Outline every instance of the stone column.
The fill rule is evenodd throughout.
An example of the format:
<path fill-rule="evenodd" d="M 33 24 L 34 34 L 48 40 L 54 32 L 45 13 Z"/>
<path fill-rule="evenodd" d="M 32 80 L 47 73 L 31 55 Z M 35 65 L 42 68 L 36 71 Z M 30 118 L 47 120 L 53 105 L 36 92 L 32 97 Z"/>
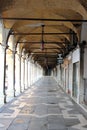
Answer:
<path fill-rule="evenodd" d="M 21 53 L 19 56 L 19 79 L 20 89 L 20 93 L 22 93 L 21 82 Z"/>
<path fill-rule="evenodd" d="M 0 105 L 3 105 L 4 102 L 3 101 L 4 95 L 3 94 L 5 90 L 4 88 L 3 90 L 3 84 L 4 70 L 4 59 L 5 47 L 4 49 L 2 45 L 0 45 L 0 54 L 1 52 L 0 57 L 1 62 L 0 65 Z M 5 84 L 7 85 L 9 84 Z M 9 86 L 5 86 L 7 87 Z"/>
<path fill-rule="evenodd" d="M 21 92 L 23 92 L 23 81 L 24 83 L 23 76 L 23 58 L 21 56 Z"/>
<path fill-rule="evenodd" d="M 21 59 L 21 81 L 22 89 L 22 93 L 25 89 L 25 58 L 23 56 Z"/>
<path fill-rule="evenodd" d="M 30 78 L 31 80 L 30 73 L 30 61 L 28 59 L 28 85 L 30 88 L 30 83 L 31 85 L 30 81 L 31 82 Z"/>
<path fill-rule="evenodd" d="M 5 85 L 6 81 L 5 83 L 6 79 L 6 51 L 8 47 L 7 42 L 8 42 L 9 34 L 9 29 L 5 29 L 3 25 L 2 30 L 2 45 L 4 49 L 3 50 L 4 54 L 3 52 L 3 63 L 4 61 L 3 68 L 3 91 L 4 99 L 4 103 L 6 103 L 6 85 L 5 87 L 6 83 Z"/>
<path fill-rule="evenodd" d="M 25 57 L 23 60 L 24 64 L 23 65 L 23 75 L 24 83 L 23 81 L 24 87 L 24 91 L 25 89 Z"/>
<path fill-rule="evenodd" d="M 84 66 L 85 65 L 87 65 L 86 61 L 87 61 L 87 60 L 83 59 L 86 57 L 87 57 L 87 54 L 85 52 L 85 44 L 87 44 L 87 23 L 82 23 L 81 35 L 81 39 L 80 43 L 81 41 L 80 46 L 80 86 L 79 95 L 80 103 L 84 103 L 85 91 L 85 86 L 87 86 L 87 84 L 85 84 L 86 79 L 87 81 L 87 76 L 86 74 L 87 70 L 86 72 L 87 66 L 86 67 L 85 69 Z"/>
<path fill-rule="evenodd" d="M 32 63 L 30 61 L 30 83 L 32 86 Z"/>
<path fill-rule="evenodd" d="M 13 56 L 13 87 L 14 97 L 17 95 L 14 93 L 16 93 L 15 84 L 15 47 L 14 45 Z"/>
<path fill-rule="evenodd" d="M 28 61 L 29 60 L 25 59 L 25 87 L 27 90 L 28 86 Z"/>
<path fill-rule="evenodd" d="M 3 81 L 3 89 L 4 99 L 4 103 L 8 102 L 6 100 L 6 95 L 7 97 L 6 92 L 6 85 L 5 87 L 6 83 L 5 85 L 6 77 L 6 48 L 7 50 L 6 46 L 4 49 L 4 68 L 3 66 L 4 70 Z"/>
<path fill-rule="evenodd" d="M 26 86 L 27 84 L 27 89 L 29 87 L 28 84 L 28 59 L 26 59 L 26 69 L 27 81 Z"/>

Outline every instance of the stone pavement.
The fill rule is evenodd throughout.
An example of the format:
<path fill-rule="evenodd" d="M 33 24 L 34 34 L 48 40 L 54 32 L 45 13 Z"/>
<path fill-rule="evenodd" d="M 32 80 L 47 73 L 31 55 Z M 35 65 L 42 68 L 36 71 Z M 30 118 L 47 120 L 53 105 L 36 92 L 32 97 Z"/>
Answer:
<path fill-rule="evenodd" d="M 87 130 L 87 112 L 85 115 L 83 114 L 82 113 L 77 105 L 67 96 L 57 84 L 55 80 L 51 77 L 43 77 L 38 81 L 29 89 L 27 90 L 22 94 L 11 102 L 7 104 L 1 109 L 0 118 L 0 130 Z"/>

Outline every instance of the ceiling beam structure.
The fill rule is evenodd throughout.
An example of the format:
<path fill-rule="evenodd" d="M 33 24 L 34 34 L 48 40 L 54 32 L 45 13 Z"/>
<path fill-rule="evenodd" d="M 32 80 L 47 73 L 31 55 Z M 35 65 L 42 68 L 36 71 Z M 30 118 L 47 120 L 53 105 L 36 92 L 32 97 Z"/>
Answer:
<path fill-rule="evenodd" d="M 44 18 L 29 18 L 15 17 L 0 17 L 0 19 L 5 20 L 15 20 L 28 21 L 52 21 L 50 22 L 54 21 L 52 22 L 56 21 L 59 22 L 57 21 L 62 22 L 87 22 L 87 20 L 85 19 L 58 19 Z"/>
<path fill-rule="evenodd" d="M 57 45 L 66 44 L 64 43 L 69 44 L 69 41 L 68 43 L 63 41 L 59 42 L 55 42 L 54 40 L 54 42 L 50 41 L 44 41 L 45 44 L 59 44 Z M 28 42 L 24 41 L 26 42 L 20 41 L 17 42 L 20 44 L 24 44 L 22 43 L 26 44 L 30 43 L 28 44 L 41 44 L 41 41 L 35 41 L 37 42 L 33 41 L 32 42 Z"/>
<path fill-rule="evenodd" d="M 39 57 L 39 56 L 35 59 L 39 59 L 43 58 L 42 60 L 45 58 L 50 59 L 57 59 L 57 57 L 51 57 L 43 56 L 45 57 L 40 56 L 40 58 Z"/>
<path fill-rule="evenodd" d="M 48 41 L 49 42 L 45 41 L 44 40 L 44 45 L 50 45 L 48 44 L 52 45 L 56 45 L 62 47 L 64 50 L 65 47 L 65 43 L 66 43 L 66 45 L 71 44 L 66 42 L 54 42 L 56 41 L 52 42 Z M 25 42 L 19 41 L 18 44 L 26 44 L 37 45 L 41 45 L 41 42 L 40 41 L 32 42 Z"/>
<path fill-rule="evenodd" d="M 37 44 L 35 45 L 41 44 L 41 41 L 31 41 L 31 42 L 27 40 L 28 41 L 19 41 L 16 43 L 21 44 L 30 44 L 29 48 L 28 46 L 28 51 L 26 46 L 25 45 L 26 49 L 26 53 L 30 53 L 28 54 L 31 55 L 33 54 L 33 57 L 35 62 L 37 61 L 40 65 L 45 66 L 47 66 L 49 64 L 51 68 L 53 66 L 51 65 L 56 66 L 57 62 L 57 58 L 59 53 L 63 53 L 64 50 L 66 50 L 66 46 L 70 44 L 70 42 L 65 39 L 64 38 L 62 42 L 62 40 L 57 42 L 58 41 L 43 41 L 44 45 L 46 45 L 47 45 L 46 47 L 44 46 L 44 50 L 41 52 L 34 51 L 40 49 L 39 47 L 32 47 L 32 45 L 33 45 Z M 7 20 L 17 20 L 21 21 L 21 20 L 25 21 L 29 20 L 27 21 L 44 21 L 59 22 L 57 21 L 61 22 L 59 21 L 64 22 L 80 22 L 80 23 L 84 21 L 78 21 L 80 20 L 76 21 L 78 20 L 69 19 L 65 20 L 67 19 L 48 19 L 32 18 L 7 18 L 3 17 L 5 18 L 0 18 L 0 19 Z M 57 35 L 61 36 L 65 35 L 69 35 L 69 37 L 76 36 L 78 35 L 74 32 L 72 31 L 68 32 L 70 31 L 66 32 L 44 32 L 43 35 L 48 35 L 52 36 Z M 42 35 L 42 33 L 36 32 L 30 33 L 32 32 L 27 33 L 29 32 L 13 32 L 13 30 L 10 34 L 10 35 L 19 36 L 17 35 L 22 36 L 26 35 L 29 36 L 33 36 Z M 47 64 L 43 63 L 45 62 L 43 59 L 44 58 L 47 58 Z M 53 46 L 55 47 L 51 47 L 50 44 L 54 45 L 58 45 L 57 47 Z M 35 56 L 36 56 L 39 55 L 38 57 L 36 59 Z M 55 57 L 51 57 L 52 54 L 52 56 L 54 55 Z M 49 57 L 46 55 L 50 55 Z M 42 59 L 40 59 L 39 58 L 40 55 L 40 58 L 42 58 Z M 46 52 L 44 51 L 45 50 L 47 50 Z M 50 52 L 48 51 L 49 49 L 50 51 Z M 86 22 L 85 20 L 84 22 Z M 39 27 L 41 27 L 40 25 Z"/>
<path fill-rule="evenodd" d="M 70 32 L 60 33 L 56 33 L 50 32 L 52 33 L 44 33 L 44 35 L 76 35 L 76 33 Z M 10 35 L 41 35 L 43 33 L 19 33 L 11 32 Z"/>
<path fill-rule="evenodd" d="M 45 46 L 44 50 L 46 51 L 47 50 L 58 50 L 62 52 L 63 52 L 64 48 L 46 48 Z M 29 51 L 34 50 L 40 50 L 40 48 L 37 48 L 33 47 L 35 48 L 26 49 L 27 51 L 31 50 Z M 42 51 L 42 53 L 43 53 L 43 52 Z M 48 53 L 48 52 L 47 51 L 47 53 Z"/>
<path fill-rule="evenodd" d="M 64 0 L 60 0 L 53 2 L 42 1 L 38 0 L 40 7 L 39 9 L 38 7 L 38 3 L 35 3 L 35 0 L 30 2 L 31 3 L 27 3 L 26 0 L 22 0 L 22 4 L 21 5 L 20 0 L 14 1 L 10 7 L 9 2 L 9 1 L 4 0 L 6 1 L 5 3 L 7 7 L 5 10 L 5 6 L 1 4 L 1 7 L 3 7 L 3 10 L 1 11 L 0 20 L 4 22 L 3 23 L 4 27 L 11 30 L 9 34 L 12 38 L 13 36 L 15 40 L 14 44 L 18 45 L 19 48 L 22 53 L 23 48 L 25 56 L 26 54 L 33 59 L 34 62 L 38 62 L 42 67 L 47 67 L 51 68 L 56 66 L 57 62 L 58 54 L 61 54 L 64 58 L 72 51 L 76 48 L 80 41 L 82 25 L 84 22 L 87 23 L 87 10 L 85 6 L 85 1 L 81 3 L 81 0 L 76 0 L 78 1 L 73 0 L 72 5 L 71 4 L 70 0 L 67 0 L 66 4 Z M 46 62 L 45 58 L 47 58 L 47 63 L 44 62 Z M 44 9 L 48 8 L 48 10 Z M 78 4 L 79 8 L 77 6 Z M 64 5 L 65 7 L 62 6 Z"/>
<path fill-rule="evenodd" d="M 36 54 L 34 53 L 41 54 L 53 54 L 51 55 L 55 54 L 59 54 L 56 52 L 52 52 L 54 51 L 49 52 L 45 52 L 43 51 L 41 52 L 31 52 L 31 54 Z"/>
<path fill-rule="evenodd" d="M 59 56 L 55 55 L 50 55 L 46 54 L 42 55 L 39 57 L 38 53 L 37 55 L 35 55 L 36 58 L 40 58 L 40 57 L 45 58 L 43 57 L 52 58 L 57 58 Z"/>
<path fill-rule="evenodd" d="M 63 48 L 54 47 L 56 48 L 52 47 L 54 48 L 51 47 L 47 48 L 48 47 L 44 47 L 44 51 L 46 49 L 61 49 L 62 51 Z M 41 49 L 38 47 L 33 47 L 29 48 L 30 50 L 33 49 Z"/>

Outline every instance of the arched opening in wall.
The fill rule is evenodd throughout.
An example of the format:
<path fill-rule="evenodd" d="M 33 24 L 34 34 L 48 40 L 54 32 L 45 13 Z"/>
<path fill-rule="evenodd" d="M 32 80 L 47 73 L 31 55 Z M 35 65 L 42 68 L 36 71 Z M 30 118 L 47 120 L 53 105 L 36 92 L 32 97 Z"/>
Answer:
<path fill-rule="evenodd" d="M 46 76 L 50 76 L 51 74 L 51 68 L 50 67 L 46 67 L 45 69 L 44 67 L 44 75 Z"/>

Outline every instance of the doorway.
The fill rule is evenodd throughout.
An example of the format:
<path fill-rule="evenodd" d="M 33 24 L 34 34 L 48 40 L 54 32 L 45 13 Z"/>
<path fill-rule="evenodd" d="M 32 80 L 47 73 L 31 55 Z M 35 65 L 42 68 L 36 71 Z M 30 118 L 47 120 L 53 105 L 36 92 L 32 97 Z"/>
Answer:
<path fill-rule="evenodd" d="M 73 96 L 77 98 L 78 91 L 79 83 L 79 62 L 77 62 L 73 64 Z"/>

